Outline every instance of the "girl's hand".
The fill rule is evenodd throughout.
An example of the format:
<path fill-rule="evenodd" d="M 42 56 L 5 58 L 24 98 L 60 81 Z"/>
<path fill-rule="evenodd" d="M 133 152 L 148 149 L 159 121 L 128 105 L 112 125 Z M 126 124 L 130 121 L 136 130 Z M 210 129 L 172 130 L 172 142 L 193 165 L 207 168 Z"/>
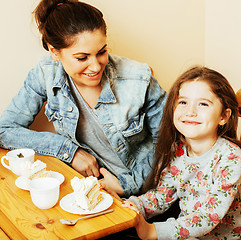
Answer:
<path fill-rule="evenodd" d="M 117 200 L 122 201 L 122 200 L 117 193 L 107 186 L 102 182 L 101 181 L 100 179 L 99 181 L 99 185 L 100 183 L 101 188 L 111 195 L 117 199 Z"/>
<path fill-rule="evenodd" d="M 100 173 L 99 172 L 99 167 L 96 158 L 92 155 L 82 149 L 78 149 L 75 154 L 72 163 L 72 167 L 85 177 L 91 176 L 98 177 L 99 177 Z"/>
<path fill-rule="evenodd" d="M 105 191 L 110 191 L 113 193 L 109 193 L 112 195 L 116 193 L 117 194 L 120 196 L 124 196 L 124 192 L 117 178 L 106 169 L 101 167 L 100 172 L 103 176 L 103 178 L 99 180 L 99 183 L 107 188 L 108 190 Z"/>
<path fill-rule="evenodd" d="M 135 227 L 138 235 L 140 239 L 149 240 L 153 240 L 157 239 L 157 233 L 154 224 L 149 224 L 144 218 L 138 208 L 135 204 L 129 201 L 122 201 L 122 206 L 127 207 L 128 207 L 133 210 L 137 212 L 137 218 L 138 216 L 137 222 Z"/>

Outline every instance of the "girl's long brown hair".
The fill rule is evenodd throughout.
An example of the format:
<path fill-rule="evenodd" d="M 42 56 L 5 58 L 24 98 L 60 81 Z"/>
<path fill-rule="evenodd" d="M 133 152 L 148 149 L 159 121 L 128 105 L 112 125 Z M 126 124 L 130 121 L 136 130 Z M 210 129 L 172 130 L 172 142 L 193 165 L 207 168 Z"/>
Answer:
<path fill-rule="evenodd" d="M 172 156 L 175 156 L 179 143 L 184 143 L 185 139 L 183 135 L 175 128 L 173 121 L 173 116 L 179 94 L 179 91 L 183 83 L 190 81 L 203 81 L 207 82 L 210 87 L 215 95 L 219 98 L 221 102 L 223 107 L 222 112 L 224 112 L 226 108 L 230 108 L 232 112 L 230 117 L 228 121 L 225 125 L 218 128 L 218 135 L 227 139 L 235 143 L 241 147 L 241 142 L 237 138 L 237 134 L 236 134 L 238 122 L 238 104 L 235 93 L 229 83 L 224 76 L 217 72 L 211 69 L 204 67 L 199 66 L 195 66 L 182 74 L 175 82 L 171 88 L 165 106 L 162 120 L 159 132 L 159 137 L 156 149 L 154 166 L 152 172 L 151 172 L 143 189 L 143 193 L 144 192 L 149 189 L 156 187 L 158 183 L 161 176 L 162 171 L 167 167 L 171 160 Z"/>

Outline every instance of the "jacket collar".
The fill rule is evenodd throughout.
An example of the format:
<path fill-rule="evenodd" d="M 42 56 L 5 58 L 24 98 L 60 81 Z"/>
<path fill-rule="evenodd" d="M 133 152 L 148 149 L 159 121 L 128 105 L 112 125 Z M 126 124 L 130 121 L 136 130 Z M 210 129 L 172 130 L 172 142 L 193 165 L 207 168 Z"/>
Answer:
<path fill-rule="evenodd" d="M 102 79 L 102 89 L 101 94 L 98 101 L 100 103 L 114 103 L 117 101 L 113 91 L 112 88 L 112 80 L 115 76 L 115 69 L 111 62 L 109 61 L 104 71 Z M 52 90 L 54 95 L 56 95 L 57 91 L 61 89 L 68 88 L 69 88 L 69 84 L 67 78 L 68 76 L 63 67 L 61 62 L 57 62 L 57 68 L 55 77 L 53 81 L 53 85 Z"/>

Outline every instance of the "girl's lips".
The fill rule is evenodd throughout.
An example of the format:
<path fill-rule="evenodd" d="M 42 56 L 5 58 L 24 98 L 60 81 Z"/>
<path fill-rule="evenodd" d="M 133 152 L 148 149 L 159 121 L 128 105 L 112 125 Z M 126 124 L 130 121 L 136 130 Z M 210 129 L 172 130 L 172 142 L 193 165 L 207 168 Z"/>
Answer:
<path fill-rule="evenodd" d="M 197 125 L 202 124 L 200 122 L 192 121 L 181 121 L 185 124 L 190 125 Z"/>

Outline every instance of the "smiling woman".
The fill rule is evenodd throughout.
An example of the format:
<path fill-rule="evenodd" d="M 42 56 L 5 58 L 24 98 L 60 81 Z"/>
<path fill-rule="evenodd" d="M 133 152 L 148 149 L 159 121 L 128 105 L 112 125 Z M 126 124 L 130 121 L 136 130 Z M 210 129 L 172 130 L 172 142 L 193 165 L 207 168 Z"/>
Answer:
<path fill-rule="evenodd" d="M 20 148 L 24 147 L 33 148 L 37 153 L 54 156 L 67 163 L 84 176 L 93 176 L 101 178 L 101 182 L 111 188 L 120 195 L 138 194 L 145 180 L 151 169 L 158 131 L 166 98 L 166 92 L 159 85 L 156 79 L 152 76 L 151 71 L 147 64 L 137 62 L 124 57 L 109 55 L 106 37 L 106 25 L 102 13 L 91 5 L 75 0 L 41 0 L 34 13 L 38 28 L 41 34 L 43 47 L 49 53 L 41 59 L 35 68 L 30 71 L 22 87 L 0 118 L 0 146 L 6 148 Z M 56 132 L 41 132 L 31 131 L 29 127 L 45 102 L 45 113 L 49 121 L 53 123 Z"/>

